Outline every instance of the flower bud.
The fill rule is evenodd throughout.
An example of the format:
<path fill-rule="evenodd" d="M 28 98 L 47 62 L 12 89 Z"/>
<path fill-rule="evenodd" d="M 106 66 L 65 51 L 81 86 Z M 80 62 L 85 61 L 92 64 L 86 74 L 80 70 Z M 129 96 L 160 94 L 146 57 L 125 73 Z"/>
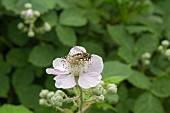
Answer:
<path fill-rule="evenodd" d="M 105 97 L 102 95 L 98 96 L 96 96 L 96 100 L 99 101 L 97 102 L 104 101 Z"/>
<path fill-rule="evenodd" d="M 165 55 L 169 57 L 170 55 L 170 49 L 168 49 L 165 51 Z"/>
<path fill-rule="evenodd" d="M 46 105 L 47 104 L 47 100 L 45 99 L 39 99 L 39 104 L 42 105 Z"/>
<path fill-rule="evenodd" d="M 33 12 L 35 16 L 39 17 L 40 16 L 40 12 L 39 11 L 35 11 Z"/>
<path fill-rule="evenodd" d="M 106 92 L 104 88 L 100 85 L 98 85 L 92 89 L 92 92 L 93 94 L 98 96 L 104 94 Z"/>
<path fill-rule="evenodd" d="M 51 103 L 54 105 L 58 106 L 62 106 L 63 98 L 64 97 L 58 96 L 53 96 L 51 99 Z"/>
<path fill-rule="evenodd" d="M 158 48 L 158 51 L 163 52 L 164 50 L 164 48 L 161 44 Z"/>
<path fill-rule="evenodd" d="M 151 54 L 147 52 L 143 54 L 142 57 L 144 59 L 150 59 L 151 58 Z"/>
<path fill-rule="evenodd" d="M 33 16 L 33 10 L 32 9 L 28 9 L 27 11 L 26 9 L 26 14 L 25 15 L 26 17 L 31 19 Z"/>
<path fill-rule="evenodd" d="M 163 40 L 161 43 L 163 46 L 168 47 L 169 45 L 169 41 L 167 40 Z"/>
<path fill-rule="evenodd" d="M 21 11 L 20 16 L 23 17 L 26 15 L 26 11 Z"/>
<path fill-rule="evenodd" d="M 42 89 L 39 95 L 40 97 L 45 98 L 46 98 L 49 92 L 49 90 L 45 89 L 43 91 Z"/>
<path fill-rule="evenodd" d="M 25 3 L 24 7 L 28 9 L 32 8 L 32 4 L 30 3 Z"/>
<path fill-rule="evenodd" d="M 62 90 L 57 90 L 55 93 L 55 95 L 63 97 L 66 95 Z"/>
<path fill-rule="evenodd" d="M 45 32 L 46 31 L 50 31 L 51 29 L 51 25 L 50 27 L 49 23 L 45 22 L 44 25 Z"/>
<path fill-rule="evenodd" d="M 117 85 L 113 84 L 109 84 L 107 87 L 107 91 L 111 93 L 117 93 Z"/>
<path fill-rule="evenodd" d="M 102 85 L 104 85 L 104 81 L 100 81 L 98 85 L 104 86 Z"/>
<path fill-rule="evenodd" d="M 19 24 L 18 22 L 17 28 L 20 30 L 24 28 L 24 24 L 20 22 Z"/>
<path fill-rule="evenodd" d="M 34 37 L 35 35 L 35 34 L 31 29 L 28 33 L 28 37 Z"/>
<path fill-rule="evenodd" d="M 145 60 L 142 62 L 146 65 L 149 65 L 150 64 L 150 60 Z"/>
<path fill-rule="evenodd" d="M 47 94 L 47 98 L 50 98 L 54 96 L 54 92 L 50 91 L 52 92 L 50 92 Z"/>

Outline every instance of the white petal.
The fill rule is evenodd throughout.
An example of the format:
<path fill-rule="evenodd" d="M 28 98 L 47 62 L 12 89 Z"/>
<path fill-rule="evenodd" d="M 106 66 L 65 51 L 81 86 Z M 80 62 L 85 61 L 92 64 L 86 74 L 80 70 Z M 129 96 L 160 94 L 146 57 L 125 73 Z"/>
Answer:
<path fill-rule="evenodd" d="M 69 64 L 68 63 L 65 59 L 61 58 L 55 58 L 57 59 L 53 60 L 53 66 L 56 70 L 57 69 L 61 71 L 65 71 L 69 70 L 68 67 L 69 69 Z"/>
<path fill-rule="evenodd" d="M 51 68 L 47 68 L 46 71 L 46 73 L 56 75 L 57 75 L 61 74 L 59 75 L 64 74 L 69 74 L 69 72 L 67 71 L 61 71 L 57 69 Z"/>
<path fill-rule="evenodd" d="M 86 49 L 84 47 L 80 46 L 75 46 L 70 50 L 69 54 L 70 56 L 74 55 L 78 53 L 86 53 Z"/>
<path fill-rule="evenodd" d="M 92 54 L 91 57 L 91 59 L 85 63 L 84 67 L 84 71 L 88 73 L 89 72 L 94 72 L 101 73 L 103 69 L 104 65 L 103 66 L 103 61 L 101 57 L 97 55 Z"/>
<path fill-rule="evenodd" d="M 70 74 L 66 75 L 59 75 L 55 77 L 54 76 L 54 80 L 57 82 L 55 82 L 55 86 L 58 88 L 61 88 L 66 89 L 74 87 L 76 84 L 75 80 L 74 75 Z"/>
<path fill-rule="evenodd" d="M 79 86 L 83 88 L 88 88 L 95 87 L 99 82 L 100 84 L 101 80 L 102 77 L 100 73 L 92 72 L 90 73 L 84 73 L 80 74 L 78 81 Z"/>

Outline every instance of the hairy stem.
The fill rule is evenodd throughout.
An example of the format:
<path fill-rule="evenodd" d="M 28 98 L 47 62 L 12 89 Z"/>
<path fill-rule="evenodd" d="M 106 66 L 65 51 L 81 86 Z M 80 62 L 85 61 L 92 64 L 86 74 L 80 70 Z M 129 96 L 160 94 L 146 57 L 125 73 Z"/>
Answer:
<path fill-rule="evenodd" d="M 65 113 L 64 109 L 63 109 L 58 106 L 56 106 L 55 109 L 61 111 L 59 112 Z"/>
<path fill-rule="evenodd" d="M 83 92 L 81 87 L 79 86 L 78 86 L 80 93 L 80 98 L 79 105 L 80 103 L 79 109 L 80 113 L 83 113 L 82 108 L 83 110 Z"/>

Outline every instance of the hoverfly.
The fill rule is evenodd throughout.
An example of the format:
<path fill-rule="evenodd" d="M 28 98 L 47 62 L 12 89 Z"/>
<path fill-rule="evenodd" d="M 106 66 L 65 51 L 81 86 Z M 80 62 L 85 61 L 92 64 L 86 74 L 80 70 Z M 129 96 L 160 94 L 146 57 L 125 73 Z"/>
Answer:
<path fill-rule="evenodd" d="M 69 63 L 74 64 L 83 64 L 86 62 L 84 61 L 89 61 L 91 58 L 92 57 L 91 54 L 85 52 L 76 47 L 73 48 L 77 50 L 75 51 L 79 51 L 79 53 L 72 55 L 69 54 L 69 56 L 68 54 L 66 59 Z"/>

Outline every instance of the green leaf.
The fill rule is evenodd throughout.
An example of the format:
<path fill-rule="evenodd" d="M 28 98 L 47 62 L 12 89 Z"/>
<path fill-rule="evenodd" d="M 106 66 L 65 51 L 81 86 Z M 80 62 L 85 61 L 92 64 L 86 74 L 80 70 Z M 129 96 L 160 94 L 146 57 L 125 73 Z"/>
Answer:
<path fill-rule="evenodd" d="M 11 65 L 7 62 L 3 61 L 3 57 L 2 60 L 0 57 L 0 72 L 3 73 L 9 73 L 11 70 Z M 1 53 L 0 56 L 1 58 Z"/>
<path fill-rule="evenodd" d="M 107 61 L 109 62 L 105 62 L 104 65 L 104 69 L 102 73 L 104 81 L 106 80 L 107 82 L 112 83 L 117 83 L 117 84 L 124 80 L 125 79 L 126 79 L 132 74 L 132 70 L 131 69 L 128 65 L 121 63 L 117 61 Z"/>
<path fill-rule="evenodd" d="M 131 65 L 136 65 L 138 60 L 138 56 L 137 58 L 135 54 L 134 55 L 133 47 L 129 47 L 131 46 L 127 47 L 123 46 L 119 48 L 118 51 L 118 55 L 128 63 Z"/>
<path fill-rule="evenodd" d="M 47 78 L 45 82 L 45 86 L 48 90 L 52 90 L 55 91 L 56 89 L 55 85 L 55 81 L 53 80 L 54 76 L 47 75 Z"/>
<path fill-rule="evenodd" d="M 3 6 L 8 10 L 12 11 L 16 14 L 19 14 L 24 8 L 24 4 L 28 2 L 28 0 L 1 0 Z"/>
<path fill-rule="evenodd" d="M 6 97 L 9 95 L 7 95 L 10 88 L 10 86 L 9 77 L 5 74 L 1 72 L 0 73 L 0 85 L 1 83 L 0 92 L 0 97 Z"/>
<path fill-rule="evenodd" d="M 6 104 L 0 107 L 0 113 L 34 113 L 31 111 L 27 108 L 21 105 L 14 105 Z"/>
<path fill-rule="evenodd" d="M 149 93 L 145 93 L 141 95 L 140 95 L 138 99 L 136 100 L 134 108 L 134 112 L 137 113 L 165 113 L 163 109 L 163 106 L 162 106 L 160 101 L 155 97 Z"/>
<path fill-rule="evenodd" d="M 117 103 L 119 100 L 119 95 L 117 94 L 108 93 L 105 95 L 105 99 L 109 102 L 107 103 L 113 104 Z"/>
<path fill-rule="evenodd" d="M 132 84 L 138 88 L 145 89 L 150 89 L 151 83 L 149 79 L 150 78 L 145 77 L 147 76 L 145 75 L 144 74 L 137 71 L 133 71 L 133 72 L 129 78 L 127 80 Z"/>
<path fill-rule="evenodd" d="M 117 84 L 118 84 L 127 79 L 129 77 L 125 76 L 110 76 L 112 77 L 108 77 L 104 79 L 105 83 L 108 84 L 112 83 Z"/>
<path fill-rule="evenodd" d="M 170 95 L 170 77 L 168 74 L 167 76 L 163 76 L 158 78 L 153 82 L 151 92 L 152 90 L 152 93 L 159 97 L 164 97 L 162 98 L 169 97 Z"/>
<path fill-rule="evenodd" d="M 41 17 L 44 22 L 48 22 L 52 27 L 56 25 L 58 20 L 57 12 L 56 14 L 54 11 L 51 11 L 45 14 Z"/>
<path fill-rule="evenodd" d="M 62 26 L 57 26 L 56 28 L 56 32 L 59 39 L 64 45 L 71 46 L 75 46 L 76 44 L 77 38 L 76 40 L 76 35 L 73 28 L 66 27 Z"/>
<path fill-rule="evenodd" d="M 52 60 L 54 60 L 55 56 L 55 51 L 53 47 L 50 45 L 44 44 L 42 45 L 38 45 L 34 47 L 30 54 L 29 58 L 29 62 L 36 66 L 41 67 L 46 67 L 51 65 L 52 64 Z"/>
<path fill-rule="evenodd" d="M 142 54 L 146 52 L 150 52 L 150 53 L 154 51 L 158 48 L 159 39 L 160 38 L 155 35 L 149 35 L 145 34 L 147 35 L 142 35 L 142 37 L 140 37 L 136 43 L 134 48 L 134 52 L 138 55 L 139 58 L 141 58 Z"/>
<path fill-rule="evenodd" d="M 111 25 L 107 25 L 107 30 L 113 41 L 119 45 L 124 46 L 129 48 L 133 47 L 134 43 L 134 40 L 132 36 L 127 33 L 127 31 L 126 31 L 124 26 L 120 25 L 113 25 L 115 26 Z"/>
<path fill-rule="evenodd" d="M 73 1 L 67 0 L 58 0 L 56 1 L 58 6 L 63 9 L 65 9 L 72 8 L 76 6 L 76 0 L 71 0 Z"/>
<path fill-rule="evenodd" d="M 83 26 L 86 24 L 87 24 L 87 19 L 83 16 L 82 11 L 81 13 L 79 9 L 64 9 L 66 10 L 62 11 L 59 17 L 59 23 L 63 25 L 70 26 L 78 27 Z"/>
<path fill-rule="evenodd" d="M 125 76 L 129 77 L 130 76 L 132 72 L 131 68 L 127 65 L 117 61 L 108 61 L 104 63 L 104 67 L 105 65 L 103 72 L 102 71 L 103 77 L 104 78 L 106 78 L 112 76 Z"/>
<path fill-rule="evenodd" d="M 165 75 L 169 69 L 170 65 L 169 60 L 165 58 L 166 57 L 161 54 L 157 54 L 156 56 L 155 54 L 151 61 L 150 68 L 151 72 L 155 75 L 158 76 Z"/>
<path fill-rule="evenodd" d="M 27 43 L 29 39 L 26 34 L 21 31 L 17 28 L 17 23 L 18 25 L 19 21 L 13 21 L 13 22 L 9 24 L 8 29 L 8 36 L 13 43 L 19 46 L 23 46 Z"/>
<path fill-rule="evenodd" d="M 146 26 L 136 25 L 129 25 L 131 26 L 127 26 L 126 28 L 130 34 L 134 34 L 137 33 L 138 34 L 144 32 L 149 32 L 153 33 L 154 31 L 150 28 Z"/>
<path fill-rule="evenodd" d="M 104 52 L 103 47 L 100 43 L 96 43 L 91 41 L 87 42 L 83 42 L 81 45 L 86 48 L 87 52 L 93 54 L 100 55 L 98 56 L 104 57 L 105 56 Z"/>
<path fill-rule="evenodd" d="M 33 70 L 31 67 L 25 67 L 23 68 L 17 68 L 14 73 L 13 75 L 12 82 L 13 85 L 15 89 L 18 89 L 23 88 L 27 86 L 32 83 L 34 79 L 34 75 Z"/>
<path fill-rule="evenodd" d="M 38 11 L 42 14 L 48 12 L 50 10 L 55 8 L 56 4 L 56 0 L 30 0 L 31 5 L 32 3 L 33 9 L 34 9 Z"/>
<path fill-rule="evenodd" d="M 97 103 L 96 106 L 98 108 L 108 109 L 116 111 L 116 110 L 112 105 L 107 102 L 99 102 L 101 103 Z M 117 100 L 116 97 L 115 100 Z"/>
<path fill-rule="evenodd" d="M 17 89 L 16 92 L 19 98 L 20 102 L 24 105 L 29 108 L 37 108 L 39 105 L 39 94 L 42 88 L 43 87 L 41 87 L 37 85 L 30 85 L 28 86 L 27 86 Z"/>
<path fill-rule="evenodd" d="M 53 109 L 48 107 L 42 106 L 37 106 L 39 107 L 35 108 L 35 113 L 61 113 L 59 111 L 55 112 L 57 111 Z"/>
<path fill-rule="evenodd" d="M 21 67 L 26 66 L 28 63 L 27 58 L 28 60 L 28 51 L 24 49 L 20 48 L 13 48 L 15 49 L 11 49 L 8 53 L 7 56 L 7 60 L 12 66 Z"/>

